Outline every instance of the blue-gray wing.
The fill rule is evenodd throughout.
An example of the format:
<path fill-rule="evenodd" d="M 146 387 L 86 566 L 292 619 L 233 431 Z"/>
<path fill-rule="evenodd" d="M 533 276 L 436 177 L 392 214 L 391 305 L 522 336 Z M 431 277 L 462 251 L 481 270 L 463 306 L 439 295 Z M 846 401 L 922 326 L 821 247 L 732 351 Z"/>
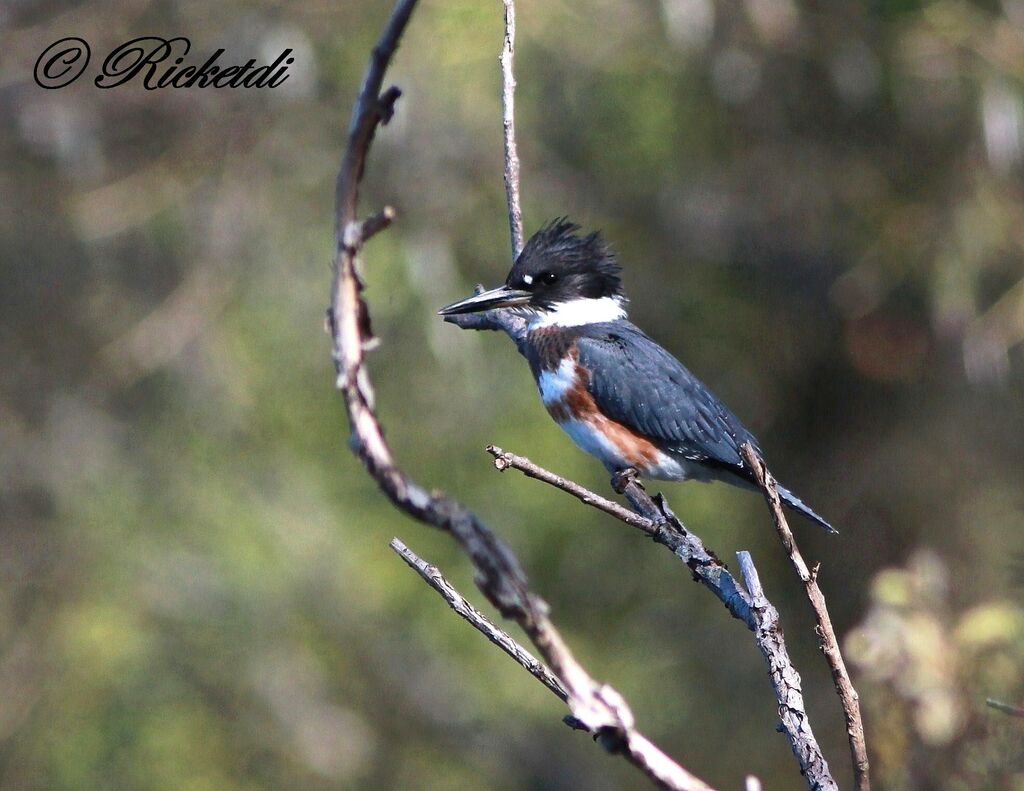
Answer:
<path fill-rule="evenodd" d="M 738 449 L 745 442 L 750 442 L 760 452 L 757 441 L 724 404 L 673 356 L 631 323 L 625 321 L 588 325 L 577 343 L 580 364 L 590 372 L 589 390 L 600 410 L 610 418 L 649 438 L 657 444 L 695 461 L 742 470 L 744 465 Z"/>

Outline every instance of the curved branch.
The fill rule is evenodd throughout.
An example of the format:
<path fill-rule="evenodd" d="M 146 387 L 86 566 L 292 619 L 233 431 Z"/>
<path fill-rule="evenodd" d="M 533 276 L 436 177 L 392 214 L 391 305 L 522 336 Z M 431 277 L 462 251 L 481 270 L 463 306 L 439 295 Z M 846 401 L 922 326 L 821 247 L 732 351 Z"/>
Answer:
<path fill-rule="evenodd" d="M 548 617 L 546 604 L 530 590 L 517 559 L 474 514 L 458 502 L 442 494 L 429 492 L 409 478 L 396 464 L 375 411 L 373 390 L 364 359 L 366 350 L 373 343 L 368 306 L 362 297 L 363 285 L 357 273 L 357 255 L 371 232 L 387 225 L 388 212 L 363 223 L 357 220 L 358 189 L 376 127 L 389 119 L 400 92 L 394 87 L 380 93 L 385 72 L 417 1 L 399 0 L 374 51 L 350 122 L 347 145 L 336 183 L 336 252 L 328 321 L 338 386 L 342 392 L 351 429 L 352 448 L 394 506 L 418 520 L 450 533 L 473 563 L 478 587 L 504 616 L 517 620 L 566 691 L 571 714 L 594 733 L 607 749 L 621 754 L 662 787 L 684 791 L 708 791 L 709 787 L 665 755 L 635 729 L 631 711 L 617 691 L 595 682 L 575 659 Z"/>

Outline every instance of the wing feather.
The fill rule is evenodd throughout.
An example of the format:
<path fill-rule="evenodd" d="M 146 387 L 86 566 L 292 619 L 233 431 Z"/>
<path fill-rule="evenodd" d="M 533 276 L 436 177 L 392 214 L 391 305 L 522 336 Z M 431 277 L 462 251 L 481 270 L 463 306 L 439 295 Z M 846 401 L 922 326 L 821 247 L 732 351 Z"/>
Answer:
<path fill-rule="evenodd" d="M 729 467 L 742 474 L 744 464 L 738 449 L 745 442 L 751 442 L 760 454 L 756 440 L 728 408 L 673 356 L 634 325 L 624 320 L 611 323 L 589 325 L 586 334 L 577 340 L 579 363 L 591 373 L 588 389 L 602 412 L 636 432 L 648 437 L 658 445 L 695 461 Z"/>

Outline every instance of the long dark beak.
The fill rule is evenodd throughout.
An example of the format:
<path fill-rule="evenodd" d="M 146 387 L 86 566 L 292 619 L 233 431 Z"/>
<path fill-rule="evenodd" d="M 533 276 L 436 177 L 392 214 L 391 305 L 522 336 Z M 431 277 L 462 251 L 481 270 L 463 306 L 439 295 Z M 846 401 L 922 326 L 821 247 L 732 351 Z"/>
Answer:
<path fill-rule="evenodd" d="M 514 289 L 504 285 L 451 304 L 440 309 L 437 313 L 442 316 L 471 313 L 504 307 L 509 307 L 526 304 L 531 298 L 531 293 L 527 291 Z"/>

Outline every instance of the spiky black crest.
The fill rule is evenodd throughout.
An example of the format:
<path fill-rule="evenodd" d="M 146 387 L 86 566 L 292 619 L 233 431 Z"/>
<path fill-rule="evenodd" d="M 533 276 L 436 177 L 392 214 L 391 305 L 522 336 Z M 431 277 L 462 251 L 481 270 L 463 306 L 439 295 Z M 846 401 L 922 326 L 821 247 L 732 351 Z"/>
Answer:
<path fill-rule="evenodd" d="M 564 267 L 584 271 L 595 269 L 619 279 L 621 269 L 613 252 L 597 231 L 584 236 L 579 234 L 581 226 L 561 216 L 543 226 L 527 241 L 517 263 L 540 259 L 557 260 Z"/>
<path fill-rule="evenodd" d="M 578 298 L 622 297 L 621 269 L 613 252 L 598 232 L 581 235 L 579 226 L 563 217 L 553 220 L 541 228 L 528 240 L 510 272 L 506 282 L 509 286 L 532 291 L 535 296 L 534 304 L 545 307 L 558 302 Z"/>

